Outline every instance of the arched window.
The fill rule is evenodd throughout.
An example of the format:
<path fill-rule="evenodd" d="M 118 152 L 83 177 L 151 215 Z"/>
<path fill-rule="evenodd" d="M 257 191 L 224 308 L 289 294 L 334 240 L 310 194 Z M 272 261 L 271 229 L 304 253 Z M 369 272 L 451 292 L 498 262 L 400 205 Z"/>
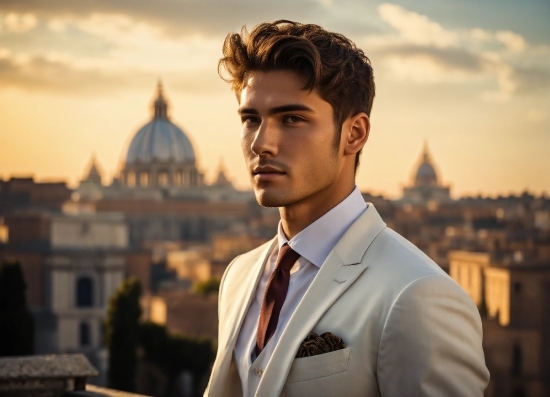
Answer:
<path fill-rule="evenodd" d="M 90 328 L 89 324 L 85 322 L 81 322 L 79 328 L 79 336 L 80 346 L 87 346 L 91 344 L 90 332 Z"/>
<path fill-rule="evenodd" d="M 89 307 L 93 306 L 93 282 L 91 278 L 87 277 L 83 277 L 78 279 L 77 284 L 77 307 Z"/>

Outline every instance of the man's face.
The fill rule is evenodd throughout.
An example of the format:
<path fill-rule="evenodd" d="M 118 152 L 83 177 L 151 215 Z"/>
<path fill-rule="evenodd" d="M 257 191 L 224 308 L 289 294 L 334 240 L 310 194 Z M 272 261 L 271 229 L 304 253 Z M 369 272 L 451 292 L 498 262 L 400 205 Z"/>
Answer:
<path fill-rule="evenodd" d="M 297 73 L 290 71 L 272 71 L 268 72 L 252 71 L 245 76 L 244 87 L 241 93 L 239 112 L 242 122 L 241 145 L 257 201 L 264 207 L 289 207 L 295 204 L 307 202 L 315 203 L 330 197 L 338 187 L 338 180 L 342 170 L 343 156 L 335 145 L 335 129 L 332 106 L 320 97 L 316 91 L 303 90 L 304 81 Z"/>

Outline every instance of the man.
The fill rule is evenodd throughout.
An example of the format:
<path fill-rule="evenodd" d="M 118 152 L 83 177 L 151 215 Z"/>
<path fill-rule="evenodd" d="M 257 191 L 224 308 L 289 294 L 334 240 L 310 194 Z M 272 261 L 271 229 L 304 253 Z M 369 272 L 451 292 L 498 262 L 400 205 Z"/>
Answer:
<path fill-rule="evenodd" d="M 433 396 L 481 397 L 489 380 L 481 344 L 481 323 L 476 307 L 463 290 L 433 262 L 409 242 L 386 227 L 373 205 L 365 203 L 355 184 L 355 175 L 361 151 L 369 136 L 370 124 L 369 118 L 374 95 L 373 73 L 368 58 L 349 39 L 316 26 L 284 21 L 257 25 L 251 32 L 227 35 L 219 66 L 237 95 L 242 126 L 242 149 L 257 201 L 264 207 L 279 207 L 281 219 L 276 237 L 271 241 L 237 258 L 228 266 L 221 283 L 219 295 L 219 346 L 206 396 L 382 396 L 386 397 Z"/>

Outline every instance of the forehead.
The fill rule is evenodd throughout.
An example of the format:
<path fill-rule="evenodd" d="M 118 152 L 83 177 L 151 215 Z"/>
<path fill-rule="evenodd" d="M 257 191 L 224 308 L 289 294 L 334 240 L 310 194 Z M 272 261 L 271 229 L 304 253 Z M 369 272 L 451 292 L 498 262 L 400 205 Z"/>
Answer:
<path fill-rule="evenodd" d="M 319 96 L 316 90 L 304 89 L 305 83 L 305 79 L 296 72 L 283 70 L 276 71 L 253 71 L 247 72 L 243 81 L 243 88 L 240 95 L 240 105 L 248 107 L 266 107 L 278 106 L 289 103 L 307 103 L 310 105 L 321 105 L 322 101 L 326 105 L 331 106 Z"/>

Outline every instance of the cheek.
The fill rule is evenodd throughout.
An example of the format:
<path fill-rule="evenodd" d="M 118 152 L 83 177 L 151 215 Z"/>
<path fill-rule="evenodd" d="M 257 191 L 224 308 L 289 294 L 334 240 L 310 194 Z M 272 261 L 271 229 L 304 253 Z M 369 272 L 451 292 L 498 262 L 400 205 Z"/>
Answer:
<path fill-rule="evenodd" d="M 242 150 L 245 155 L 249 154 L 251 151 L 251 147 L 253 139 L 253 134 L 248 133 L 245 131 L 241 131 L 241 146 Z"/>

